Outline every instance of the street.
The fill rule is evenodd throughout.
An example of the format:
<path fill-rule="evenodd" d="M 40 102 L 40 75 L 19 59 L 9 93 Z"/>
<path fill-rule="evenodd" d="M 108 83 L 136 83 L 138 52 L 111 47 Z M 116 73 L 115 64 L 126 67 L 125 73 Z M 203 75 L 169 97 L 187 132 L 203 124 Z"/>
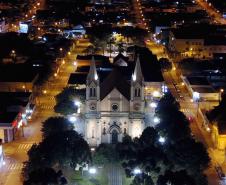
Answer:
<path fill-rule="evenodd" d="M 23 167 L 23 163 L 28 159 L 27 152 L 31 147 L 35 143 L 39 143 L 42 137 L 40 132 L 42 123 L 49 117 L 58 115 L 53 110 L 56 103 L 54 98 L 57 94 L 61 92 L 63 88 L 67 85 L 67 83 L 70 73 L 75 71 L 76 66 L 73 65 L 73 61 L 75 60 L 76 56 L 76 47 L 75 50 L 71 52 L 71 55 L 68 55 L 65 59 L 65 64 L 61 66 L 58 75 L 55 77 L 54 75 L 50 77 L 48 81 L 43 85 L 42 89 L 46 89 L 46 93 L 42 93 L 41 95 L 37 97 L 38 104 L 34 113 L 33 114 L 32 118 L 29 122 L 27 126 L 23 128 L 24 132 L 24 137 L 21 136 L 13 142 L 4 144 L 3 145 L 5 164 L 4 166 L 0 168 L 0 185 L 11 185 L 15 184 L 18 185 L 22 184 L 21 171 Z"/>

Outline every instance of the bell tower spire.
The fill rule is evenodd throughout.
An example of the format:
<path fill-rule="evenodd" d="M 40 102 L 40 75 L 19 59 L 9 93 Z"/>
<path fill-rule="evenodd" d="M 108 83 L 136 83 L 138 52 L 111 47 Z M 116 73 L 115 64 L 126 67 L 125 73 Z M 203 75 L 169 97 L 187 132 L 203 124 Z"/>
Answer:
<path fill-rule="evenodd" d="M 99 100 L 100 96 L 99 81 L 99 79 L 96 68 L 94 57 L 93 56 L 91 62 L 89 72 L 87 76 L 86 83 L 86 100 L 94 99 Z"/>
<path fill-rule="evenodd" d="M 132 81 L 133 83 L 137 83 L 142 84 L 144 79 L 143 76 L 141 68 L 139 55 L 138 54 L 135 67 L 134 72 L 132 76 Z"/>
<path fill-rule="evenodd" d="M 87 76 L 87 83 L 89 84 L 94 81 L 94 82 L 98 82 L 99 81 L 96 68 L 94 56 L 92 56 L 92 58 L 90 66 L 89 72 Z"/>

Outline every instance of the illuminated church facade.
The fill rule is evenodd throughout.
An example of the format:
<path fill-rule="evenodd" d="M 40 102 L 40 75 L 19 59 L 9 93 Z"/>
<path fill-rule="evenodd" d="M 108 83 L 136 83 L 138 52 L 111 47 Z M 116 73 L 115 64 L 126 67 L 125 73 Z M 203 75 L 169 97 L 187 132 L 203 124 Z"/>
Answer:
<path fill-rule="evenodd" d="M 140 63 L 139 56 L 136 61 L 135 67 L 130 80 L 126 80 L 118 68 L 114 68 L 106 78 L 100 83 L 99 75 L 98 76 L 94 59 L 92 60 L 89 72 L 87 76 L 86 83 L 86 96 L 85 111 L 84 136 L 90 146 L 97 146 L 102 143 L 116 143 L 122 141 L 122 138 L 127 134 L 133 138 L 141 135 L 141 134 L 145 127 L 144 118 L 145 103 L 144 90 L 144 80 Z"/>

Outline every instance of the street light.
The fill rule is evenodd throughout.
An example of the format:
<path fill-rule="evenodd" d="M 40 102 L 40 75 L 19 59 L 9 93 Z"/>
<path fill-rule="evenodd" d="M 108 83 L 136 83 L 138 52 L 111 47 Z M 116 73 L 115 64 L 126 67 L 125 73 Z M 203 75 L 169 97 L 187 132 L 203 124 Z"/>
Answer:
<path fill-rule="evenodd" d="M 158 140 L 161 144 L 164 144 L 166 140 L 165 137 L 160 136 Z"/>
<path fill-rule="evenodd" d="M 133 174 L 137 175 L 142 173 L 142 172 L 140 168 L 136 168 L 133 170 Z"/>
<path fill-rule="evenodd" d="M 89 169 L 89 173 L 92 174 L 96 174 L 97 171 L 96 168 L 92 167 Z"/>
<path fill-rule="evenodd" d="M 77 119 L 75 116 L 70 116 L 69 119 L 70 122 L 74 123 Z"/>
<path fill-rule="evenodd" d="M 81 102 L 77 100 L 74 101 L 75 106 L 79 107 L 81 104 Z"/>
<path fill-rule="evenodd" d="M 150 107 L 155 108 L 157 107 L 157 103 L 153 102 L 151 104 L 150 102 Z"/>
<path fill-rule="evenodd" d="M 222 94 L 224 93 L 224 89 L 221 88 L 220 90 L 219 97 L 219 103 L 221 100 Z"/>
<path fill-rule="evenodd" d="M 159 123 L 160 121 L 161 120 L 157 117 L 154 117 L 153 122 L 155 123 Z"/>

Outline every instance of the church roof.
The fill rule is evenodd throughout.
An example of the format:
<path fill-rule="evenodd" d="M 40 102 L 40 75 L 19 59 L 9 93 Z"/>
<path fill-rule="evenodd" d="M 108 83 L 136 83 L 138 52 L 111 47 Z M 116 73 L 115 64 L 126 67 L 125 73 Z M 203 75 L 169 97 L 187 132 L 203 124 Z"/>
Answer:
<path fill-rule="evenodd" d="M 125 60 L 123 61 L 128 62 L 129 58 L 125 56 L 121 53 L 120 53 L 114 58 L 113 63 L 114 63 L 118 61 L 120 59 Z"/>
<path fill-rule="evenodd" d="M 117 68 L 114 68 L 113 70 L 103 82 L 101 83 L 100 88 L 100 99 L 102 100 L 115 88 L 126 98 L 129 100 L 130 98 L 130 86 L 128 82 L 126 81 L 124 77 Z"/>

